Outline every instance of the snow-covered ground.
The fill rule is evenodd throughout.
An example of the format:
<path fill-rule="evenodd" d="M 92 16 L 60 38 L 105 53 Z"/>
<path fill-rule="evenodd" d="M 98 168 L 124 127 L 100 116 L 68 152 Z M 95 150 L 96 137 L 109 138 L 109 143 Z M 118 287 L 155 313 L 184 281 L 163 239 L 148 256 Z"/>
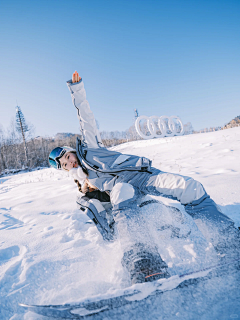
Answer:
<path fill-rule="evenodd" d="M 43 169 L 35 172 L 12 175 L 0 178 L 0 316 L 1 320 L 14 319 L 46 319 L 27 311 L 18 306 L 19 302 L 29 304 L 60 304 L 79 300 L 84 297 L 111 292 L 112 288 L 123 288 L 129 285 L 129 280 L 121 265 L 122 254 L 119 242 L 109 243 L 104 242 L 94 226 L 85 215 L 76 209 L 75 201 L 77 192 L 75 183 L 69 178 L 67 173 L 51 169 Z M 206 190 L 221 208 L 223 212 L 234 220 L 236 226 L 240 226 L 240 127 L 227 130 L 201 134 L 126 143 L 113 148 L 121 152 L 145 156 L 153 160 L 153 165 L 163 171 L 171 172 L 192 177 L 202 183 Z M 203 284 L 202 291 L 196 291 L 196 297 L 184 287 L 181 295 L 175 292 L 168 292 L 161 301 L 162 305 L 155 306 L 153 300 L 147 301 L 150 306 L 147 316 L 143 312 L 145 306 L 140 304 L 131 306 L 121 312 L 117 311 L 115 315 L 116 319 L 132 319 L 199 319 L 191 308 L 194 303 L 191 299 L 197 299 L 195 309 L 203 299 L 204 291 L 213 289 Z M 223 319 L 240 318 L 232 306 L 233 302 L 230 289 L 222 287 L 217 290 L 213 298 L 211 294 L 212 303 L 202 315 L 202 319 Z M 224 290 L 228 293 L 224 295 L 230 307 L 229 311 L 221 312 L 220 301 Z M 114 319 L 114 313 L 98 315 L 95 319 Z M 209 305 L 209 301 L 202 305 Z"/>

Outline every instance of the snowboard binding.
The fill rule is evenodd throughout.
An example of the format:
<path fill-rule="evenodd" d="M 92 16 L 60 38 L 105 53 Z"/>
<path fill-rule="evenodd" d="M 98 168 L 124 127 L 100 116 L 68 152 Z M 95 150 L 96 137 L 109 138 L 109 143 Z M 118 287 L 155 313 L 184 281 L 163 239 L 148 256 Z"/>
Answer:
<path fill-rule="evenodd" d="M 156 247 L 151 248 L 141 243 L 138 243 L 133 246 L 131 250 L 125 252 L 122 261 L 122 263 L 126 268 L 130 274 L 131 281 L 132 285 L 138 283 L 149 282 L 164 278 L 169 278 L 170 276 L 167 270 L 167 265 L 162 259 L 158 252 Z"/>

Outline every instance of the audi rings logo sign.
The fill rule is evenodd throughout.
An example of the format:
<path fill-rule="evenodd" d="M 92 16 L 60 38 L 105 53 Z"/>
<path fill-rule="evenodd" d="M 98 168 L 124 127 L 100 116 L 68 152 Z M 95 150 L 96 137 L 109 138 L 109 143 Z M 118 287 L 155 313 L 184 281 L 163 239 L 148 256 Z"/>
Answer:
<path fill-rule="evenodd" d="M 138 134 L 144 139 L 150 139 L 155 138 L 166 137 L 179 136 L 184 134 L 184 128 L 182 122 L 179 117 L 175 116 L 160 116 L 162 117 L 153 116 L 149 117 L 145 116 L 141 116 L 136 119 L 135 123 L 135 127 Z M 140 121 L 142 120 L 146 120 L 146 124 L 144 130 L 145 132 L 142 131 L 140 125 Z M 150 133 L 150 135 L 147 135 L 146 133 L 147 129 Z"/>

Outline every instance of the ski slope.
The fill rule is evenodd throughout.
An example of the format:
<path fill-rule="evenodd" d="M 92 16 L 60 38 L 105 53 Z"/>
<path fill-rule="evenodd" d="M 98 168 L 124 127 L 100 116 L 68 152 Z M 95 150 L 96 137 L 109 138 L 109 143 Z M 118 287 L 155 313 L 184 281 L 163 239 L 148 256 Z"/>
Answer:
<path fill-rule="evenodd" d="M 49 168 L 0 178 L 0 319 L 5 320 L 11 319 L 38 320 L 45 318 L 26 311 L 18 306 L 19 302 L 27 304 L 58 304 L 75 302 L 89 296 L 100 295 L 129 286 L 129 279 L 121 264 L 122 253 L 119 242 L 105 243 L 94 226 L 85 215 L 76 209 L 75 201 L 77 192 L 75 183 L 69 178 L 67 173 Z M 152 159 L 153 165 L 163 171 L 176 173 L 192 177 L 203 184 L 206 190 L 221 208 L 223 212 L 234 220 L 236 226 L 240 226 L 240 127 L 222 131 L 177 137 L 138 141 L 126 143 L 113 148 L 117 151 L 144 156 Z M 201 284 L 198 288 L 182 288 L 180 292 L 168 292 L 157 301 L 150 300 L 131 305 L 116 311 L 94 317 L 96 319 L 228 319 L 240 317 L 239 297 L 234 290 L 234 284 L 230 274 L 225 283 L 219 282 L 217 287 L 210 283 Z M 172 203 L 181 208 L 178 202 L 160 197 L 164 203 Z"/>

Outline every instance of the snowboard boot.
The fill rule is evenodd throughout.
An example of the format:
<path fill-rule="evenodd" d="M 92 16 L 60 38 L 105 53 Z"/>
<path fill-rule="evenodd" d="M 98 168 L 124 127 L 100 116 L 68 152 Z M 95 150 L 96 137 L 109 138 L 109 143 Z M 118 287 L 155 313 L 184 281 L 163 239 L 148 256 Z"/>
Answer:
<path fill-rule="evenodd" d="M 134 262 L 134 267 L 132 271 L 131 269 L 130 275 L 132 284 L 140 283 L 145 282 L 150 282 L 163 278 L 167 278 L 170 276 L 166 269 L 167 269 L 167 267 L 160 257 L 161 256 L 157 257 L 152 256 L 151 258 L 138 260 L 139 261 Z"/>
<path fill-rule="evenodd" d="M 122 264 L 126 267 L 130 274 L 131 281 L 132 285 L 138 283 L 149 282 L 157 280 L 162 278 L 166 278 L 170 277 L 170 276 L 167 270 L 167 266 L 165 262 L 161 258 L 156 248 L 147 248 L 142 244 L 137 244 L 129 251 L 125 252 L 122 260 Z"/>

